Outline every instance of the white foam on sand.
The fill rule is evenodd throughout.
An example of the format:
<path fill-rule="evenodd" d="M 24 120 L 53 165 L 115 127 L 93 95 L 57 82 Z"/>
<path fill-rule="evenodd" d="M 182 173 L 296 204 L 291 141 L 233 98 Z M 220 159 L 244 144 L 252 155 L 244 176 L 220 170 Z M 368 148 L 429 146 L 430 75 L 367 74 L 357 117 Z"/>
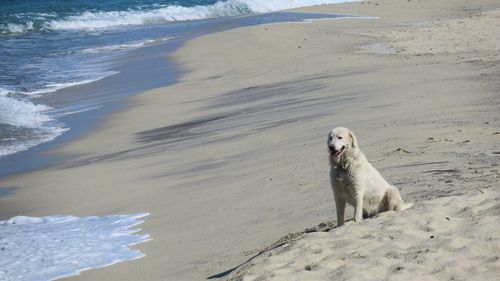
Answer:
<path fill-rule="evenodd" d="M 118 262 L 137 259 L 145 255 L 138 250 L 131 250 L 129 246 L 150 240 L 150 236 L 146 234 L 137 234 L 141 229 L 133 227 L 143 222 L 139 219 L 149 215 L 147 212 L 127 215 L 91 216 L 87 217 L 65 216 L 31 217 L 19 216 L 0 222 L 0 280 L 51 280 L 67 276 L 77 275 L 83 270 L 107 266 Z"/>

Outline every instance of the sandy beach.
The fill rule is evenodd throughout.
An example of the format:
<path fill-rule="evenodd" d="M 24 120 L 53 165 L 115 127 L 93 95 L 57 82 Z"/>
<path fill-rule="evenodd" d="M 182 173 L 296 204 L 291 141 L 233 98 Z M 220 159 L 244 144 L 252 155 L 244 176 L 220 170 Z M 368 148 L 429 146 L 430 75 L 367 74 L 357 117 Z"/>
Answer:
<path fill-rule="evenodd" d="M 149 212 L 141 228 L 152 240 L 133 247 L 145 254 L 144 258 L 82 273 L 70 280 L 315 280 L 495 280 L 500 274 L 500 228 L 498 188 L 500 147 L 500 36 L 500 2 L 491 0 L 470 1 L 410 1 L 382 0 L 303 8 L 299 11 L 355 15 L 375 18 L 321 20 L 304 23 L 282 23 L 240 28 L 197 38 L 186 43 L 172 57 L 184 71 L 180 81 L 174 85 L 145 92 L 129 99 L 126 108 L 107 117 L 90 133 L 51 152 L 70 156 L 62 165 L 0 179 L 0 187 L 13 189 L 12 194 L 0 198 L 0 220 L 19 215 L 38 216 L 68 214 L 81 216 Z M 398 213 L 386 213 L 359 223 L 334 228 L 334 204 L 328 176 L 326 133 L 335 126 L 347 126 L 357 134 L 361 148 L 371 162 L 389 182 L 399 188 L 404 200 L 415 203 L 414 208 Z M 325 227 L 304 231 L 323 222 Z M 352 209 L 346 215 L 352 219 Z"/>

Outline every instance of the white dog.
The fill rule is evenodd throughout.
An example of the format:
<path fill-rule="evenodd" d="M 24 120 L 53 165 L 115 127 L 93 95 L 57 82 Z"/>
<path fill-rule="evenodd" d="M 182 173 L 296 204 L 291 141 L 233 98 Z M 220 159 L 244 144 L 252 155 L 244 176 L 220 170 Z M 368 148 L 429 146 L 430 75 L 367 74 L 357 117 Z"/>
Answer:
<path fill-rule="evenodd" d="M 365 217 L 374 215 L 378 213 L 391 210 L 398 211 L 403 208 L 403 201 L 397 188 L 387 183 L 377 170 L 369 163 L 364 155 L 359 148 L 357 140 L 353 132 L 346 128 L 341 127 L 337 127 L 328 134 L 328 145 L 330 165 L 330 177 L 336 205 L 338 226 L 344 225 L 344 214 L 346 202 L 355 207 L 355 221 L 360 221 Z"/>

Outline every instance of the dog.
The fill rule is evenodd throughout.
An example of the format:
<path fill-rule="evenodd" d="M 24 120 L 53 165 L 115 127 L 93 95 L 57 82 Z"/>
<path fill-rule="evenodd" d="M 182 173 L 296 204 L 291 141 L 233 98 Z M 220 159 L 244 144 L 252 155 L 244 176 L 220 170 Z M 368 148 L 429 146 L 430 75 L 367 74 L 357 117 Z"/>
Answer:
<path fill-rule="evenodd" d="M 337 214 L 337 222 L 338 226 L 344 225 L 344 214 L 346 203 L 354 207 L 355 211 L 354 221 L 359 222 L 365 217 L 370 217 L 378 213 L 386 211 L 398 211 L 410 207 L 407 204 L 403 205 L 403 201 L 397 188 L 389 184 L 380 174 L 368 161 L 360 149 L 356 137 L 352 131 L 343 127 L 337 127 L 328 134 L 328 139 L 327 143 L 328 147 L 330 167 L 330 179 L 335 201 Z"/>

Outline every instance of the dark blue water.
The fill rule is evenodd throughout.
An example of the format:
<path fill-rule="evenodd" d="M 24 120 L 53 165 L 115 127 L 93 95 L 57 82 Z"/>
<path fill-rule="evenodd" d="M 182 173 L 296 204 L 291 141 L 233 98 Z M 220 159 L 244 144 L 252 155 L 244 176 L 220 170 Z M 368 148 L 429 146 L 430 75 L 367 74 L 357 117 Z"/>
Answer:
<path fill-rule="evenodd" d="M 68 139 L 91 126 L 95 121 L 91 116 L 99 116 L 113 110 L 112 102 L 147 89 L 165 85 L 176 80 L 175 67 L 164 60 L 167 49 L 175 49 L 184 40 L 206 33 L 247 25 L 271 22 L 299 20 L 314 17 L 301 14 L 266 15 L 247 17 L 242 16 L 307 5 L 340 2 L 307 0 L 299 1 L 271 0 L 212 1 L 208 0 L 183 1 L 125 0 L 95 1 L 42 1 L 36 0 L 10 1 L 2 0 L 0 4 L 0 175 L 24 170 L 41 166 L 44 160 L 31 157 L 29 163 L 23 162 L 29 156 L 47 149 L 47 144 L 55 139 L 60 140 Z"/>

